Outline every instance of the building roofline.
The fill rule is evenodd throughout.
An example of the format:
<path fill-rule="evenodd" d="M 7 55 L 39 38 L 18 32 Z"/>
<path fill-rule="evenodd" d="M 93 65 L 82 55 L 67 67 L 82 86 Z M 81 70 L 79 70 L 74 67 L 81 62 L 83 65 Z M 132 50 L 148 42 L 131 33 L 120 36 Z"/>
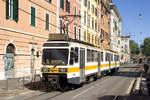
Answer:
<path fill-rule="evenodd" d="M 113 9 L 118 17 L 119 17 L 119 20 L 122 21 L 122 19 L 118 10 L 117 6 L 113 3 L 111 1 L 110 6 L 110 10 Z"/>

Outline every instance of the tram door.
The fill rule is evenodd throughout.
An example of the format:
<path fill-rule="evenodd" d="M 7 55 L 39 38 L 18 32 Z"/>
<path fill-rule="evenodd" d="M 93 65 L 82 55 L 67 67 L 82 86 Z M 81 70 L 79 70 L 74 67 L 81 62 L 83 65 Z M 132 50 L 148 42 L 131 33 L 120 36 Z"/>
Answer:
<path fill-rule="evenodd" d="M 109 72 L 111 72 L 111 55 L 112 54 L 108 53 L 109 59 Z"/>
<path fill-rule="evenodd" d="M 116 56 L 117 55 L 114 55 L 115 65 L 115 67 L 117 67 Z"/>
<path fill-rule="evenodd" d="M 98 52 L 98 78 L 101 74 L 101 70 L 100 67 L 101 63 L 100 54 L 100 52 Z"/>
<path fill-rule="evenodd" d="M 85 81 L 85 49 L 81 48 L 80 49 L 80 81 L 81 83 Z"/>

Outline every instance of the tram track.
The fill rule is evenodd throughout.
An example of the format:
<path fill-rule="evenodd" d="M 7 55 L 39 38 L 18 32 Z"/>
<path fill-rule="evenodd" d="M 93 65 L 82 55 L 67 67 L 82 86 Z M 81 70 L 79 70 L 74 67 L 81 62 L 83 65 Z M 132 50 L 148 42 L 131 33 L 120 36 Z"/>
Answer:
<path fill-rule="evenodd" d="M 58 96 L 63 95 L 63 94 L 68 92 L 71 91 L 75 91 L 79 89 L 85 88 L 86 87 L 95 85 L 99 83 L 99 84 L 102 83 L 112 77 L 110 76 L 106 76 L 102 78 L 97 80 L 98 81 L 96 81 L 89 83 L 86 84 L 82 87 L 75 89 L 66 91 L 66 92 L 53 91 L 51 92 L 45 92 L 38 95 L 35 95 L 29 98 L 25 99 L 26 100 L 37 100 L 35 98 L 43 97 L 45 95 L 49 94 L 49 97 L 48 98 L 44 98 L 44 100 L 50 100 Z M 51 95 L 53 96 L 50 96 Z"/>
<path fill-rule="evenodd" d="M 124 94 L 124 92 L 120 90 L 120 92 L 118 92 L 119 88 L 121 87 L 123 83 L 125 83 L 127 79 L 128 79 L 132 80 L 135 75 L 133 75 L 135 70 L 137 69 L 133 68 L 135 69 L 127 68 L 121 68 L 121 66 L 119 71 L 107 76 L 101 77 L 103 78 L 96 80 L 98 81 L 95 81 L 88 83 L 81 87 L 76 89 L 65 91 L 67 92 L 53 91 L 48 92 L 44 91 L 45 92 L 41 91 L 36 91 L 27 98 L 23 99 L 24 100 L 54 100 L 58 98 L 59 98 L 58 100 L 62 98 L 62 97 L 69 96 L 66 98 L 71 98 L 77 95 L 78 96 L 74 99 L 76 99 L 80 98 L 81 95 L 78 95 L 82 93 L 82 95 L 85 95 L 90 92 L 88 91 L 93 91 L 94 88 L 94 90 L 98 88 L 100 89 L 98 90 L 104 90 L 100 92 L 99 96 L 102 97 L 106 95 L 116 94 L 112 96 L 114 97 L 110 99 L 113 100 L 120 100 L 122 99 L 119 99 L 123 97 L 120 97 L 120 93 L 123 94 Z M 116 84 L 115 85 L 112 90 L 111 87 L 112 89 L 112 87 L 111 83 L 112 84 Z M 18 99 L 13 98 L 13 100 L 17 100 Z M 91 89 L 87 90 L 89 88 Z M 86 93 L 83 92 L 86 91 Z M 125 87 L 124 90 L 125 92 Z M 126 87 L 128 87 L 127 85 Z M 89 87 L 93 87 L 91 88 Z M 122 74 L 123 73 L 125 74 Z M 130 78 L 131 77 L 133 78 Z"/>

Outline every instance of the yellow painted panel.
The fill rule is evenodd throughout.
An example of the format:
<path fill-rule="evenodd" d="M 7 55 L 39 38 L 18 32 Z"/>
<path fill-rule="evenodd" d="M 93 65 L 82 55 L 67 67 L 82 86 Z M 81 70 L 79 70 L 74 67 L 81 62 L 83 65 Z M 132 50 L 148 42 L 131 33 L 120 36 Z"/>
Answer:
<path fill-rule="evenodd" d="M 81 71 L 80 70 L 79 67 L 71 67 L 73 68 L 68 68 L 68 73 L 77 72 Z"/>
<path fill-rule="evenodd" d="M 98 65 L 94 65 L 90 66 L 86 66 L 85 69 L 86 70 L 90 70 L 99 68 L 98 67 Z"/>

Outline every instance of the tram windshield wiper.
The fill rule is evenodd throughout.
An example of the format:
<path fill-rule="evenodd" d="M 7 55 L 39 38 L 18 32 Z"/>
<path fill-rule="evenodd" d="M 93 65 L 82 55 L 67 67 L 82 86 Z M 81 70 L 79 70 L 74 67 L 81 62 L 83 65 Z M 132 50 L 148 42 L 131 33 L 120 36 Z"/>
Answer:
<path fill-rule="evenodd" d="M 62 65 L 63 63 L 63 61 L 61 61 L 61 62 L 54 65 L 53 68 L 55 68 L 59 65 Z"/>

